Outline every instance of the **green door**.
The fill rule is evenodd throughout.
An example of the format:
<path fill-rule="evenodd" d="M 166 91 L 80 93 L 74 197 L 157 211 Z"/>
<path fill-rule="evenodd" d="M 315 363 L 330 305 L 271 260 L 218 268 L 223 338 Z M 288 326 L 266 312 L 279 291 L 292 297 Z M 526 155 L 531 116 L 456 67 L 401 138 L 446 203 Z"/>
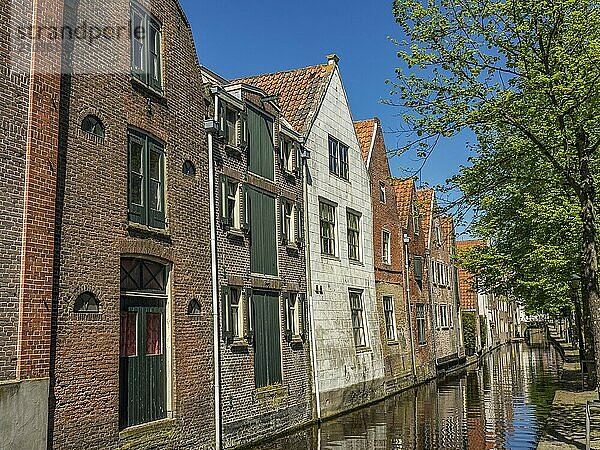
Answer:
<path fill-rule="evenodd" d="M 279 295 L 276 293 L 253 291 L 252 298 L 254 325 L 255 377 L 255 383 L 257 388 L 278 384 L 282 383 L 281 356 L 281 331 L 280 318 Z"/>
<path fill-rule="evenodd" d="M 248 189 L 248 193 L 249 205 L 248 205 L 250 229 L 251 272 L 260 274 L 273 275 L 278 275 L 277 258 L 277 235 L 275 197 L 265 193 L 252 189 Z"/>
<path fill-rule="evenodd" d="M 124 428 L 165 418 L 167 414 L 166 405 L 166 390 L 165 321 L 165 307 L 164 300 L 157 299 L 131 298 L 123 298 L 121 312 L 120 367 L 120 426 Z"/>
<path fill-rule="evenodd" d="M 249 170 L 253 173 L 261 176 L 270 180 L 274 180 L 274 150 L 273 127 L 273 120 L 264 114 L 248 106 L 247 116 L 248 132 L 248 146 Z"/>

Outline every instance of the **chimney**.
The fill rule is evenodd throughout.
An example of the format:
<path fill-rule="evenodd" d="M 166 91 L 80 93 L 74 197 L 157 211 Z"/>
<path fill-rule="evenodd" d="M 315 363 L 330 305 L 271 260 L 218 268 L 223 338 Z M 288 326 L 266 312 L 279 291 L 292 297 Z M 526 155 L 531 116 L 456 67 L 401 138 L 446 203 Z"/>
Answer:
<path fill-rule="evenodd" d="M 328 64 L 331 65 L 336 65 L 336 67 L 339 63 L 340 59 L 336 54 L 329 54 L 331 55 L 327 55 L 326 58 L 328 60 Z"/>

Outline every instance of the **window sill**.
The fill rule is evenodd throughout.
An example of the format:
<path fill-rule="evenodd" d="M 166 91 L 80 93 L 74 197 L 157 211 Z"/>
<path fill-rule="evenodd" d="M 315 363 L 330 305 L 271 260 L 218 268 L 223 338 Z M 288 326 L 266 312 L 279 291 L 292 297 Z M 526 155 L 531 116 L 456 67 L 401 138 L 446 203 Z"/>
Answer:
<path fill-rule="evenodd" d="M 280 384 L 274 384 L 276 385 L 265 386 L 267 387 L 256 388 L 256 392 L 257 398 L 265 398 L 269 397 L 282 396 L 287 394 L 287 389 L 284 385 Z"/>
<path fill-rule="evenodd" d="M 248 348 L 249 346 L 248 342 L 245 339 L 241 338 L 234 338 L 229 347 L 233 350 L 243 350 Z"/>
<path fill-rule="evenodd" d="M 364 262 L 357 260 L 349 259 L 349 263 L 353 265 L 360 266 L 364 266 Z"/>
<path fill-rule="evenodd" d="M 133 76 L 130 76 L 130 81 L 133 87 L 144 91 L 145 94 L 150 94 L 162 101 L 166 100 L 164 93 L 164 89 L 160 91 L 153 88 L 137 78 Z"/>
<path fill-rule="evenodd" d="M 227 231 L 227 237 L 231 239 L 242 239 L 242 241 L 245 237 L 244 233 L 241 229 L 233 228 L 232 228 Z"/>
<path fill-rule="evenodd" d="M 287 251 L 290 252 L 297 253 L 299 250 L 299 248 L 297 244 L 295 243 L 287 243 L 286 245 L 285 243 Z"/>
<path fill-rule="evenodd" d="M 372 350 L 370 347 L 364 346 L 359 346 L 361 347 L 356 347 L 356 353 L 359 354 L 363 354 L 372 352 Z"/>
<path fill-rule="evenodd" d="M 334 255 L 330 255 L 321 253 L 321 259 L 324 259 L 334 261 L 341 261 L 340 257 Z"/>
<path fill-rule="evenodd" d="M 171 241 L 171 236 L 168 228 L 163 229 L 153 228 L 146 225 L 139 224 L 135 222 L 128 222 L 128 230 L 129 234 L 138 237 L 152 238 L 156 238 L 165 241 Z"/>
<path fill-rule="evenodd" d="M 388 340 L 387 342 L 388 346 L 397 346 L 399 345 L 399 341 L 397 340 Z"/>
<path fill-rule="evenodd" d="M 349 177 L 348 179 L 347 179 L 335 173 L 330 171 L 330 175 L 341 181 L 345 182 L 349 184 L 351 184 Z"/>
<path fill-rule="evenodd" d="M 304 342 L 300 336 L 294 336 L 289 342 L 291 347 L 295 349 L 297 349 L 303 347 L 304 343 Z"/>
<path fill-rule="evenodd" d="M 225 151 L 227 155 L 234 157 L 241 157 L 243 153 L 241 147 L 238 145 L 233 145 L 226 143 L 225 144 Z"/>
<path fill-rule="evenodd" d="M 151 432 L 158 431 L 162 429 L 167 429 L 171 428 L 175 425 L 176 421 L 174 418 L 167 417 L 167 418 L 155 421 L 137 425 L 126 428 L 119 432 L 119 438 L 124 439 L 133 438 L 141 434 L 145 434 Z"/>
<path fill-rule="evenodd" d="M 283 175 L 283 176 L 287 181 L 291 182 L 295 182 L 297 177 L 298 177 L 298 174 L 293 171 L 290 171 L 286 169 L 282 169 Z"/>

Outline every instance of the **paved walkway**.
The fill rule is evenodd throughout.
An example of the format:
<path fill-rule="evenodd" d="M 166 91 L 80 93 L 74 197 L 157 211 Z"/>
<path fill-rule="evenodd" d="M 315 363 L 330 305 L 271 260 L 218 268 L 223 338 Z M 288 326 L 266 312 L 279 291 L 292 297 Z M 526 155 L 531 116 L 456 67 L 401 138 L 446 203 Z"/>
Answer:
<path fill-rule="evenodd" d="M 556 392 L 549 417 L 546 426 L 544 435 L 537 448 L 539 450 L 586 449 L 586 434 L 585 409 L 587 401 L 598 400 L 598 391 L 582 391 L 581 371 L 579 362 L 572 362 L 578 360 L 577 352 L 565 346 L 565 362 L 562 368 L 560 384 L 560 389 Z M 591 449 L 600 449 L 600 408 L 593 415 L 595 419 L 592 423 L 592 436 Z M 565 342 L 558 339 L 561 345 Z"/>

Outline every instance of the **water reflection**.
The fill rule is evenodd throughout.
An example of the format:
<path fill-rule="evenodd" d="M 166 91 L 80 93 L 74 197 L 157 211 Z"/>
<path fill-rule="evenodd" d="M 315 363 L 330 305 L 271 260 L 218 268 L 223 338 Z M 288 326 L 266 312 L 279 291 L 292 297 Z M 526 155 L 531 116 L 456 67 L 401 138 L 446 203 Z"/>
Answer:
<path fill-rule="evenodd" d="M 532 348 L 523 343 L 503 348 L 487 356 L 479 367 L 473 367 L 459 375 L 440 381 L 434 381 L 399 394 L 373 406 L 346 415 L 322 425 L 321 429 L 311 428 L 260 447 L 261 450 L 296 449 L 486 449 L 496 448 L 517 449 L 534 449 L 539 441 L 556 388 L 555 384 L 558 377 L 557 357 L 552 349 L 544 347 Z"/>

